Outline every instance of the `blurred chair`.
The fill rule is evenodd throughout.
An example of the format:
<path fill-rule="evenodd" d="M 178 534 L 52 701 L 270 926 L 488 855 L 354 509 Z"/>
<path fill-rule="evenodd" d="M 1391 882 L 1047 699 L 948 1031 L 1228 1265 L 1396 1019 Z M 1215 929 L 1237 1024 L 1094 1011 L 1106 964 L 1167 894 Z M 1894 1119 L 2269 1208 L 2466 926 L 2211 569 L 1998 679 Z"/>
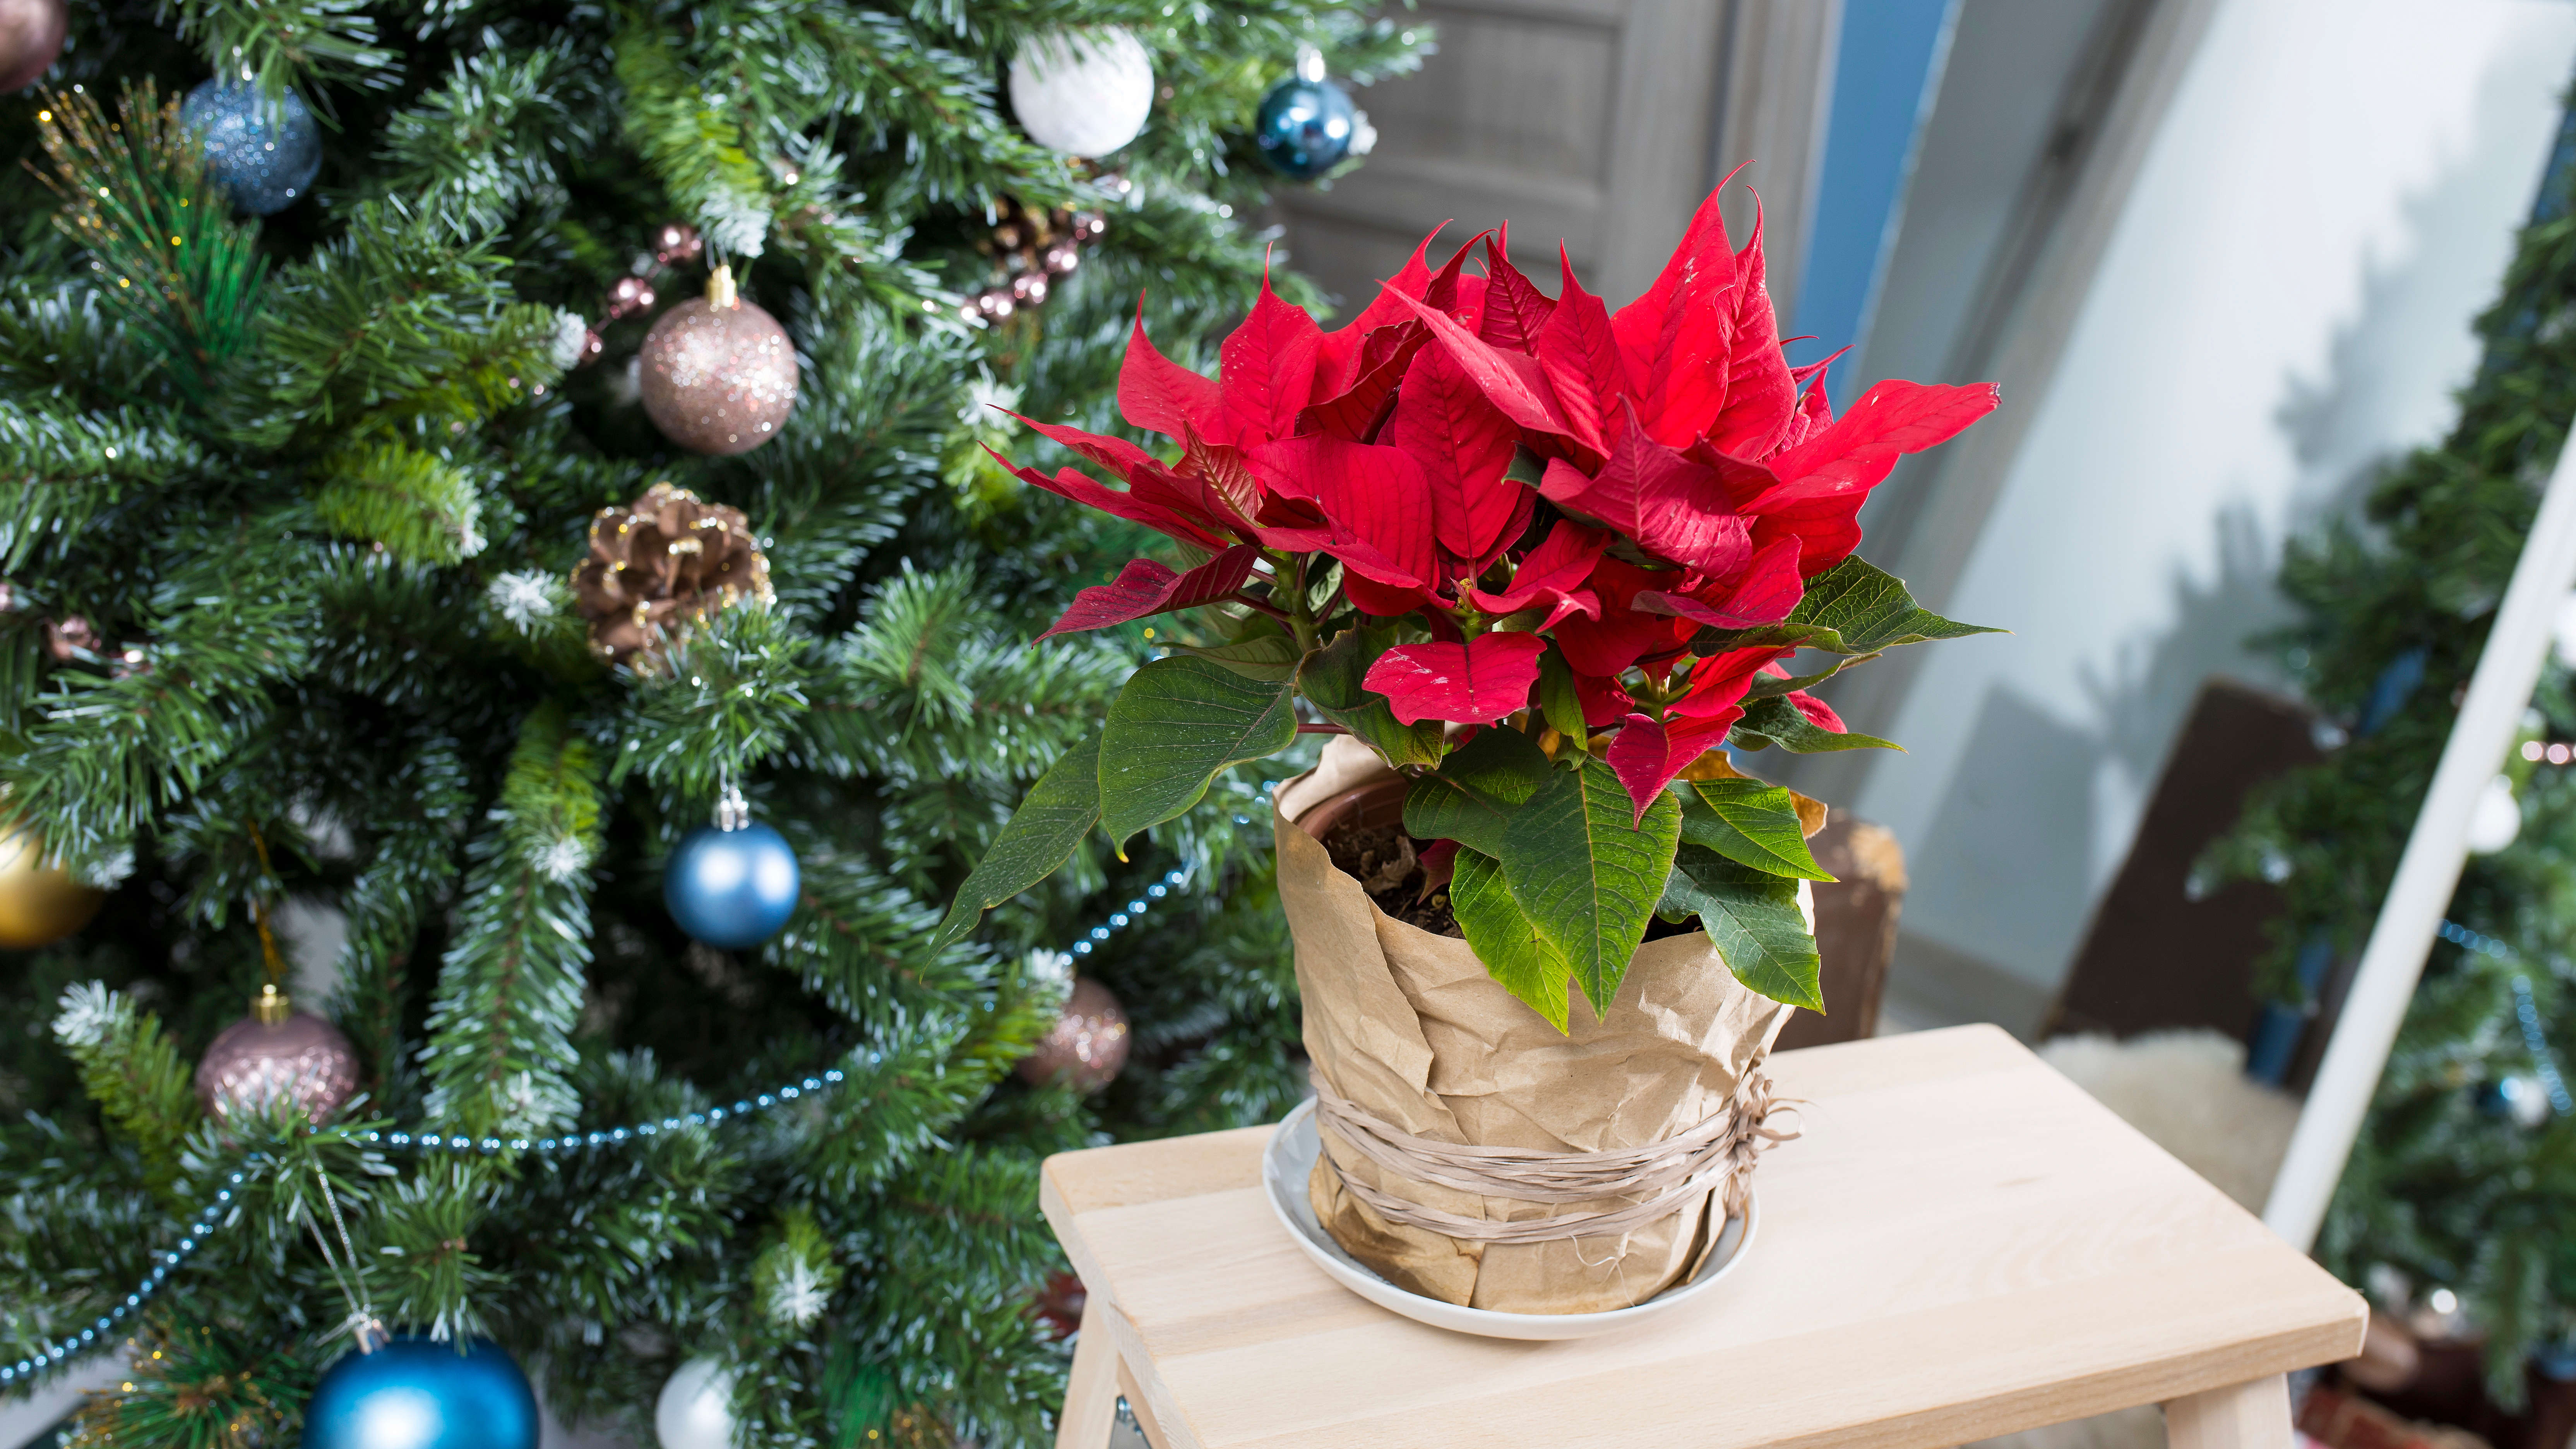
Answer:
<path fill-rule="evenodd" d="M 2194 899 L 2187 888 L 2193 863 L 2207 845 L 2233 827 L 2250 792 L 2260 783 L 2320 758 L 2313 712 L 2301 703 L 2223 677 L 2205 681 L 2158 782 L 2123 866 L 2100 904 L 2042 1034 L 2099 1033 L 2122 1038 L 2157 1029 L 2206 1027 L 2244 1042 L 2259 1006 L 2251 990 L 2253 963 L 2267 944 L 2265 927 L 2281 907 L 2277 889 L 2259 882 L 2234 881 Z"/>
<path fill-rule="evenodd" d="M 1808 842 L 1820 865 L 1838 880 L 1815 885 L 1816 935 L 1821 962 L 1821 990 L 1829 1015 L 1798 1009 L 1780 1033 L 1777 1050 L 1865 1038 L 1874 1034 L 1897 934 L 1898 918 L 1907 884 L 1903 850 L 1886 828 L 1835 812 L 1825 829 Z"/>

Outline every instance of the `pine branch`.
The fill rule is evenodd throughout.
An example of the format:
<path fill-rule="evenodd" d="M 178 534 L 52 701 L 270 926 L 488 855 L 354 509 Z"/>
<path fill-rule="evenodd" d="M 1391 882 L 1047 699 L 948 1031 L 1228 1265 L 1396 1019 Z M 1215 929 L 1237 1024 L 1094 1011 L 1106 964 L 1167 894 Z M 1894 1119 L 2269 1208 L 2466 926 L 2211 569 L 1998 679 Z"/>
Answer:
<path fill-rule="evenodd" d="M 370 820 L 373 853 L 342 900 L 348 927 L 338 965 L 334 1012 L 381 1080 L 396 1072 L 408 975 L 423 926 L 449 898 L 457 872 L 454 839 L 468 817 L 472 798 L 464 765 L 452 740 L 434 739 L 413 747 L 392 789 L 408 808 Z"/>
<path fill-rule="evenodd" d="M 110 1124 L 138 1146 L 154 1184 L 166 1187 L 177 1171 L 177 1148 L 199 1118 L 190 1068 L 180 1060 L 154 1014 L 138 1011 L 129 998 L 93 980 L 64 992 L 53 1026 L 54 1036 L 80 1064 L 83 1086 Z"/>
<path fill-rule="evenodd" d="M 91 1391 L 77 1415 L 73 1432 L 62 1442 L 70 1449 L 254 1449 L 283 1440 L 316 1378 L 312 1364 L 284 1343 L 250 1339 L 231 1325 L 182 1323 L 163 1308 L 148 1312 L 127 1361 L 128 1380 L 115 1392 Z"/>
<path fill-rule="evenodd" d="M 357 436 L 433 423 L 452 436 L 542 394 L 561 374 L 552 354 L 557 318 L 550 309 L 516 302 L 505 277 L 506 262 L 486 242 L 460 243 L 449 221 L 390 198 L 359 205 L 337 241 L 279 274 L 265 305 L 259 339 L 259 376 L 246 387 L 236 430 L 243 439 L 276 446 L 298 433 L 322 446 L 339 446 Z"/>
<path fill-rule="evenodd" d="M 299 675 L 308 660 L 311 578 L 298 548 L 244 548 L 245 535 L 279 536 L 275 519 L 241 520 L 220 531 L 178 533 L 184 556 L 151 598 L 148 647 L 139 666 L 109 677 L 74 671 L 54 675 L 62 690 L 46 699 L 43 721 L 25 737 L 25 747 L 0 765 L 16 817 L 42 820 L 49 846 L 79 865 L 98 866 L 115 859 L 149 825 L 157 805 L 187 796 L 270 716 L 264 686 Z"/>
<path fill-rule="evenodd" d="M 376 25 L 362 0 L 160 0 L 155 19 L 169 24 L 175 12 L 177 36 L 194 41 L 206 64 L 220 76 L 236 77 L 274 99 L 290 88 L 309 92 L 316 82 L 329 82 L 369 89 L 390 89 L 400 81 L 400 56 L 377 43 Z"/>
<path fill-rule="evenodd" d="M 118 123 L 110 124 L 94 95 L 48 96 L 38 135 L 54 169 L 39 178 L 65 202 L 54 221 L 64 234 L 90 251 L 98 290 L 149 334 L 185 395 L 200 402 L 210 394 L 215 376 L 248 342 L 266 264 L 257 247 L 258 227 L 232 221 L 230 203 L 208 177 L 199 146 L 179 118 L 179 100 L 162 101 L 149 81 L 120 93 Z"/>
<path fill-rule="evenodd" d="M 896 1024 L 911 1016 L 948 1009 L 989 989 L 991 974 L 978 954 L 963 946 L 923 959 L 917 948 L 936 925 L 941 911 L 888 881 L 868 855 L 850 850 L 795 820 L 786 825 L 800 862 L 803 896 L 798 911 L 765 952 L 769 960 L 796 972 L 800 985 L 849 1021 L 871 1030 Z"/>
<path fill-rule="evenodd" d="M 747 782 L 759 766 L 784 750 L 812 698 L 813 672 L 804 659 L 812 643 L 781 611 L 749 600 L 722 611 L 688 631 L 670 655 L 669 669 L 636 678 L 626 734 L 611 777 L 617 783 L 637 772 L 657 786 L 694 802 L 713 802 L 724 781 Z"/>
<path fill-rule="evenodd" d="M 451 1160 L 426 1167 L 380 1197 L 369 1274 L 377 1308 L 386 1322 L 414 1326 L 437 1337 L 464 1339 L 488 1332 L 485 1305 L 505 1288 L 507 1275 L 485 1264 L 485 1256 L 472 1247 L 473 1236 L 491 1209 L 501 1185 L 492 1169 L 482 1163 Z"/>
<path fill-rule="evenodd" d="M 104 301 L 96 289 L 84 283 L 37 284 L 31 280 L 0 283 L 0 385 L 30 409 L 57 402 L 78 409 L 111 407 L 141 398 L 143 376 L 154 368 L 142 345 L 128 333 L 124 309 Z"/>
<path fill-rule="evenodd" d="M 313 503 L 325 526 L 344 537 L 377 542 L 400 562 L 451 564 L 480 552 L 487 542 L 480 530 L 481 492 L 473 473 L 440 455 L 398 442 L 353 443 L 327 455 L 316 465 L 321 484 Z"/>
<path fill-rule="evenodd" d="M 638 12 L 620 11 L 614 61 L 626 137 L 676 204 L 697 223 L 709 245 L 735 257 L 756 257 L 762 253 L 775 210 L 768 171 L 749 153 L 741 124 L 706 99 L 706 89 L 684 69 L 666 38 Z"/>
<path fill-rule="evenodd" d="M 551 200 L 564 189 L 556 168 L 565 160 L 591 153 L 602 141 L 594 126 L 599 86 L 568 44 L 517 53 L 490 51 L 457 57 L 447 80 L 387 119 L 382 151 L 383 167 L 375 181 L 376 195 L 415 198 L 423 211 L 450 215 L 465 234 L 486 234 L 502 226 L 519 207 L 541 196 Z"/>
<path fill-rule="evenodd" d="M 65 546 L 101 514 L 126 500 L 135 490 L 204 469 L 207 459 L 199 445 L 167 426 L 169 417 L 128 409 L 78 411 L 62 404 L 31 400 L 22 404 L 0 397 L 0 561 L 0 567 L 15 572 L 26 568 L 37 550 L 48 542 Z"/>
<path fill-rule="evenodd" d="M 580 1011 L 583 974 L 590 958 L 589 866 L 600 850 L 600 767 L 559 708 L 549 704 L 523 722 L 499 802 L 473 845 L 465 904 L 442 966 L 423 1059 L 432 1086 L 428 1106 L 432 1119 L 472 1135 L 527 1136 L 570 1122 L 578 1105 L 566 1076 L 577 1057 L 567 1036 Z"/>

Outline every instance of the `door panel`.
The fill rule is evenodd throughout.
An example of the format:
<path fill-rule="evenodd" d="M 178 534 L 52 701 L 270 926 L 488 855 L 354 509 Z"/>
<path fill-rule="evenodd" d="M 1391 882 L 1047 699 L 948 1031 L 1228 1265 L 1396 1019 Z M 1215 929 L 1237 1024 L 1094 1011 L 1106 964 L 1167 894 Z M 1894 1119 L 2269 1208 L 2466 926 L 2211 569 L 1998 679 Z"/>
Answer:
<path fill-rule="evenodd" d="M 1770 198 L 1773 252 L 1788 254 L 1793 278 L 1814 157 L 1821 152 L 1822 81 L 1839 0 L 1426 0 L 1415 14 L 1438 28 L 1438 49 L 1419 74 L 1369 88 L 1359 96 L 1381 138 L 1366 167 L 1324 189 L 1284 189 L 1279 202 L 1295 263 L 1350 306 L 1363 305 L 1376 279 L 1392 272 L 1431 228 L 1452 221 L 1433 260 L 1487 225 L 1512 222 L 1517 260 L 1537 270 L 1560 237 L 1590 286 L 1618 305 L 1647 286 L 1731 149 L 1720 128 L 1771 151 L 1771 164 L 1750 174 Z"/>

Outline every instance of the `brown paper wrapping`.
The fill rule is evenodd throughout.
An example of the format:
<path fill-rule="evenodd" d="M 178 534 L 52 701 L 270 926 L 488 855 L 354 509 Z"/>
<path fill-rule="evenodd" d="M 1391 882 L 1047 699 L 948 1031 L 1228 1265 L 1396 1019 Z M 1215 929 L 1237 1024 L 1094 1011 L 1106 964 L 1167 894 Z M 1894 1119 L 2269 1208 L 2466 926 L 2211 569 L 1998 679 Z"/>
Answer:
<path fill-rule="evenodd" d="M 1282 785 L 1273 804 L 1280 890 L 1294 940 L 1307 1052 L 1327 1084 L 1369 1112 L 1415 1135 L 1480 1146 L 1588 1152 L 1640 1147 L 1676 1135 L 1730 1104 L 1739 1078 L 1760 1064 L 1791 1010 L 1739 985 L 1704 932 L 1647 942 L 1638 950 L 1605 1019 L 1574 990 L 1569 1034 L 1562 1034 L 1493 980 L 1464 940 L 1437 936 L 1387 917 L 1295 821 L 1309 808 L 1389 773 L 1365 745 L 1344 736 L 1330 741 L 1316 770 Z M 1695 1270 L 1714 1238 L 1708 1195 L 1628 1234 L 1521 1244 L 1479 1244 L 1388 1221 L 1344 1190 L 1330 1162 L 1319 1159 L 1308 1186 L 1317 1219 L 1354 1258 L 1402 1288 L 1456 1304 L 1514 1313 L 1582 1313 L 1634 1306 Z M 1324 1148 L 1356 1179 L 1376 1189 L 1468 1217 L 1508 1220 L 1620 1208 L 1621 1200 L 1545 1205 L 1481 1196 L 1390 1173 L 1323 1127 Z"/>

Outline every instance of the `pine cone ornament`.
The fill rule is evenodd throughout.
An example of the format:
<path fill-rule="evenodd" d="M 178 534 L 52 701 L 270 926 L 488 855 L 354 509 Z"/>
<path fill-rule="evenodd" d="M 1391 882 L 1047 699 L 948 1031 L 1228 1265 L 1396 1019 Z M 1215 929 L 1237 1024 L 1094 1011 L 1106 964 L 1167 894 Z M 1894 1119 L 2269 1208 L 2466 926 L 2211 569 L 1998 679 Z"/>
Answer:
<path fill-rule="evenodd" d="M 578 611 L 589 621 L 592 651 L 609 662 L 658 667 L 669 644 L 688 623 L 749 597 L 766 604 L 772 597 L 766 561 L 740 509 L 704 503 L 688 490 L 657 483 L 626 509 L 604 508 L 595 515 L 589 537 L 590 557 L 573 571 L 571 582 Z"/>

